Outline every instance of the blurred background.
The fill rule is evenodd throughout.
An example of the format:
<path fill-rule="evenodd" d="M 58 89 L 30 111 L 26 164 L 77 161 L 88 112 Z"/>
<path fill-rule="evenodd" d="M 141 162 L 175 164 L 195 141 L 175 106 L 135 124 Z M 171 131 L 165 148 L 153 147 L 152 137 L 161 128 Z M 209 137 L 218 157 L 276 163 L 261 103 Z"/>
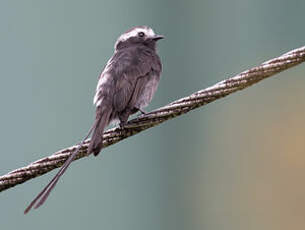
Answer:
<path fill-rule="evenodd" d="M 97 158 L 89 157 L 73 163 L 44 206 L 24 216 L 22 211 L 57 171 L 52 172 L 0 193 L 0 211 L 1 229 L 52 229 L 56 226 L 62 229 L 85 229 L 166 230 L 203 229 L 216 230 L 256 229 L 267 230 L 301 229 L 305 227 L 305 89 L 305 63 L 265 81 L 128 139 L 106 149 Z M 84 1 L 72 0 L 34 1 L 0 0 L 0 104 L 1 108 L 0 131 L 1 144 L 0 175 L 79 142 L 87 132 L 93 121 L 95 109 L 92 102 L 99 73 L 112 54 L 115 41 L 120 34 L 136 25 L 150 25 L 156 32 L 167 36 L 158 46 L 164 69 L 159 89 L 147 111 L 157 108 L 293 49 L 305 45 L 304 15 L 305 0 L 258 0 L 154 1 L 132 0 L 104 1 L 98 0 Z"/>

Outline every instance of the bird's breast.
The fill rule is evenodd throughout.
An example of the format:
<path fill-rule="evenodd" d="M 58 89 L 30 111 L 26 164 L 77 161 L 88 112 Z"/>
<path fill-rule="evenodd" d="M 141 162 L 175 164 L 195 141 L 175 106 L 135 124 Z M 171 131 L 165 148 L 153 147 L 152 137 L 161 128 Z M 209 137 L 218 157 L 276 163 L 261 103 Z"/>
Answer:
<path fill-rule="evenodd" d="M 143 87 L 136 103 L 136 107 L 139 108 L 143 108 L 149 105 L 157 89 L 160 79 L 160 74 L 157 73 L 153 71 L 144 76 L 149 78 L 145 85 L 143 85 Z"/>

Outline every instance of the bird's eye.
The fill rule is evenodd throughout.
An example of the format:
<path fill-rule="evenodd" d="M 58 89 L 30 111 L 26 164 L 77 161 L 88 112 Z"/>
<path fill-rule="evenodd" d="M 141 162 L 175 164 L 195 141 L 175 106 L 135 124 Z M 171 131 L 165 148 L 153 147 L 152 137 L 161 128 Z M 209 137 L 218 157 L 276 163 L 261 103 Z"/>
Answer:
<path fill-rule="evenodd" d="M 144 32 L 139 32 L 138 35 L 140 37 L 144 37 L 145 33 L 144 35 Z"/>

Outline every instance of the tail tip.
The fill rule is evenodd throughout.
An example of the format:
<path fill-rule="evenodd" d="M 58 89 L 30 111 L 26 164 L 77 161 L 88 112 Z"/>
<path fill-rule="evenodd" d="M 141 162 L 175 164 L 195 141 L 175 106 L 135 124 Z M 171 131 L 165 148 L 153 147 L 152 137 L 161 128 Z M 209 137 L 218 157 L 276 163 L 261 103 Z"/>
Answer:
<path fill-rule="evenodd" d="M 103 147 L 99 147 L 91 148 L 89 147 L 87 151 L 88 155 L 92 153 L 93 153 L 94 156 L 97 156 L 100 152 L 102 148 Z"/>
<path fill-rule="evenodd" d="M 100 150 L 95 150 L 97 151 L 93 151 L 93 155 L 96 156 L 100 153 Z"/>

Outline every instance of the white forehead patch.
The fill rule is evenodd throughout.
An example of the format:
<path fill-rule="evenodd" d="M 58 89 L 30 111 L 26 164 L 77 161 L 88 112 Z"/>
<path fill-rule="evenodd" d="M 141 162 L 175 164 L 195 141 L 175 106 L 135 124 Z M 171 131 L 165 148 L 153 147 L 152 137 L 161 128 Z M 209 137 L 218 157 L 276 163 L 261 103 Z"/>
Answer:
<path fill-rule="evenodd" d="M 155 34 L 153 30 L 151 28 L 147 27 L 137 27 L 133 29 L 128 32 L 127 32 L 123 34 L 118 38 L 117 42 L 125 41 L 132 37 L 133 37 L 137 36 L 139 32 L 143 32 L 147 37 L 151 37 L 155 36 Z"/>

